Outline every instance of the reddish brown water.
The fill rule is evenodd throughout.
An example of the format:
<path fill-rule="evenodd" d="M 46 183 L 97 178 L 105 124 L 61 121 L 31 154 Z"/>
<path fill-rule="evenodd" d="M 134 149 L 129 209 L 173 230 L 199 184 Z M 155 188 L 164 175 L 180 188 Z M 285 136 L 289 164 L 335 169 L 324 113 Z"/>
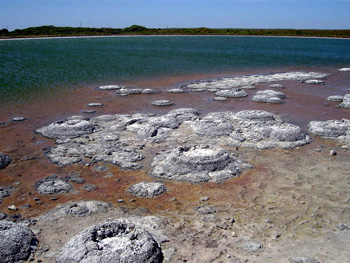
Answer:
<path fill-rule="evenodd" d="M 79 164 L 62 168 L 50 163 L 43 153 L 42 148 L 54 145 L 54 141 L 33 133 L 36 129 L 60 119 L 73 115 L 80 115 L 82 109 L 92 109 L 85 105 L 91 102 L 102 102 L 104 106 L 95 108 L 98 112 L 94 114 L 84 114 L 88 117 L 107 114 L 146 112 L 162 114 L 176 108 L 191 107 L 200 110 L 203 114 L 214 111 L 231 111 L 236 112 L 247 109 L 258 109 L 273 112 L 286 117 L 286 121 L 299 125 L 304 129 L 311 120 L 341 119 L 350 117 L 350 110 L 333 107 L 339 103 L 326 102 L 326 98 L 331 95 L 344 95 L 350 92 L 350 73 L 344 72 L 339 72 L 335 69 L 295 68 L 290 68 L 279 71 L 312 71 L 323 72 L 332 74 L 325 81 L 326 85 L 309 85 L 293 81 L 280 82 L 287 87 L 282 90 L 286 95 L 285 103 L 278 105 L 251 102 L 251 99 L 256 90 L 248 90 L 249 96 L 245 98 L 233 99 L 223 102 L 213 100 L 214 94 L 209 92 L 194 92 L 182 94 L 162 93 L 151 95 L 133 95 L 125 97 L 116 97 L 114 91 L 104 91 L 96 90 L 92 87 L 85 87 L 40 101 L 21 106 L 4 108 L 0 113 L 0 121 L 7 121 L 7 126 L 0 126 L 0 151 L 11 156 L 13 160 L 12 164 L 5 169 L 0 171 L 0 186 L 14 186 L 17 190 L 0 204 L 0 211 L 10 214 L 20 213 L 25 216 L 37 215 L 61 203 L 71 200 L 93 199 L 114 202 L 120 198 L 127 200 L 134 198 L 124 192 L 131 184 L 146 180 L 153 180 L 142 171 L 134 172 L 120 171 L 114 166 L 109 171 L 115 175 L 109 178 L 103 173 L 94 171 L 92 167 L 86 167 Z M 34 182 L 51 174 L 63 176 L 73 172 L 78 172 L 87 182 L 99 186 L 96 191 L 89 192 L 79 189 L 81 185 L 74 184 L 76 191 L 67 195 L 61 195 L 58 200 L 53 201 L 48 197 L 37 194 L 33 186 Z M 198 185 L 187 184 L 182 188 L 183 183 L 167 182 L 167 186 L 172 189 L 171 193 L 172 197 L 176 197 L 179 201 L 170 201 L 170 193 L 166 193 L 155 200 L 145 200 L 137 199 L 137 202 L 127 204 L 132 207 L 146 207 L 150 209 L 183 209 L 183 203 L 190 203 L 192 199 L 198 200 L 200 194 L 190 195 L 185 195 L 191 188 L 193 193 L 200 193 L 201 189 L 205 188 L 210 191 L 214 184 Z M 129 86 L 162 90 L 177 87 L 184 83 L 195 80 L 208 79 L 225 76 L 247 74 L 270 73 L 266 70 L 258 72 L 238 72 L 207 75 L 197 75 L 160 78 L 145 82 L 123 83 Z M 241 187 L 245 185 L 252 184 L 251 171 L 240 178 L 231 181 L 223 187 Z M 167 99 L 174 102 L 174 106 L 160 108 L 152 106 L 150 102 L 162 99 Z M 25 116 L 30 118 L 23 122 L 12 123 L 7 120 L 16 116 Z M 21 209 L 16 212 L 7 211 L 7 206 L 13 204 Z M 256 84 L 258 90 L 268 89 L 269 83 Z M 32 208 L 25 210 L 20 207 L 25 204 L 30 204 Z M 43 204 L 35 204 L 34 197 L 39 197 Z M 259 172 L 264 172 L 264 167 L 259 168 Z M 213 194 L 215 200 L 215 190 Z"/>

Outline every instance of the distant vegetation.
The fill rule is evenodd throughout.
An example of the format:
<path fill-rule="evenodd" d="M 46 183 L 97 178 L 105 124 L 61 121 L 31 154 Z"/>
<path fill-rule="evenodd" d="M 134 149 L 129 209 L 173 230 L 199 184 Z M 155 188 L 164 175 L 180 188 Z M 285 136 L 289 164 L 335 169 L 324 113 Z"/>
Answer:
<path fill-rule="evenodd" d="M 13 31 L 9 31 L 5 29 L 0 30 L 0 38 L 14 38 L 37 37 L 77 36 L 97 36 L 120 35 L 240 35 L 263 36 L 295 36 L 318 37 L 329 37 L 350 38 L 350 30 L 312 30 L 290 29 L 235 29 L 231 28 L 227 29 L 214 29 L 202 27 L 198 28 L 166 28 L 168 29 L 160 28 L 157 29 L 153 28 L 148 28 L 138 25 L 133 25 L 124 29 L 118 28 L 99 28 L 77 27 L 61 27 L 49 26 L 31 27 L 24 29 L 17 29 Z"/>

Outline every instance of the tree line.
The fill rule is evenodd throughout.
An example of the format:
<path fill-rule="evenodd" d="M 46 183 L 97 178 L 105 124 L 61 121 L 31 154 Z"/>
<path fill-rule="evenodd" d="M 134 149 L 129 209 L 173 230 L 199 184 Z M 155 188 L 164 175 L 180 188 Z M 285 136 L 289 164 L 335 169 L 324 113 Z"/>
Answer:
<path fill-rule="evenodd" d="M 0 38 L 13 38 L 36 37 L 46 37 L 69 36 L 97 36 L 120 35 L 241 35 L 264 36 L 294 36 L 317 37 L 327 37 L 350 38 L 350 30 L 326 30 L 276 29 L 248 29 L 226 28 L 216 29 L 203 27 L 197 28 L 148 28 L 138 25 L 134 25 L 122 29 L 120 28 L 101 28 L 79 27 L 58 27 L 50 25 L 50 26 L 31 27 L 24 29 L 16 29 L 12 31 L 5 29 L 0 30 Z"/>

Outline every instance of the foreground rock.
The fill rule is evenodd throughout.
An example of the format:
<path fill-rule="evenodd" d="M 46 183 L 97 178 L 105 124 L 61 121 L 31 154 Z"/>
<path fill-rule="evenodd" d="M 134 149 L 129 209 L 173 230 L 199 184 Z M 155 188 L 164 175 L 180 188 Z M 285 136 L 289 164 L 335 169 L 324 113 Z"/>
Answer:
<path fill-rule="evenodd" d="M 7 155 L 5 155 L 1 153 L 0 154 L 0 170 L 1 170 L 7 167 L 12 162 L 12 158 Z"/>
<path fill-rule="evenodd" d="M 30 229 L 17 224 L 12 222 L 4 221 L 0 221 L 0 262 L 2 263 L 17 262 L 21 260 L 26 260 L 35 250 L 38 242 L 35 236 Z"/>
<path fill-rule="evenodd" d="M 346 119 L 341 119 L 343 120 L 339 120 L 317 121 L 311 121 L 308 126 L 309 131 L 314 134 L 323 138 L 332 139 L 346 142 L 350 142 L 350 120 Z"/>
<path fill-rule="evenodd" d="M 291 148 L 304 145 L 310 142 L 310 137 L 297 126 L 287 123 L 277 116 L 264 111 L 242 111 L 237 113 L 227 112 L 220 112 L 210 113 L 200 119 L 198 110 L 188 108 L 174 109 L 166 114 L 155 116 L 151 114 L 144 114 L 138 113 L 130 115 L 126 114 L 104 115 L 89 119 L 78 116 L 71 117 L 63 121 L 59 121 L 37 130 L 37 132 L 47 137 L 56 139 L 56 147 L 46 148 L 46 155 L 52 163 L 65 166 L 85 161 L 89 163 L 103 162 L 119 166 L 121 169 L 128 170 L 140 169 L 142 167 L 139 162 L 144 159 L 144 151 L 159 143 L 165 143 L 165 146 L 182 142 L 184 137 L 190 136 L 193 144 L 203 144 L 203 140 L 211 139 L 210 144 L 224 143 L 227 145 L 249 147 L 261 149 L 276 148 Z M 180 128 L 185 126 L 185 130 Z"/>
<path fill-rule="evenodd" d="M 190 89 L 194 91 L 199 90 L 203 91 L 208 90 L 217 89 L 221 90 L 225 90 L 238 87 L 254 85 L 260 83 L 273 82 L 277 82 L 287 80 L 293 80 L 300 81 L 313 78 L 317 79 L 322 78 L 320 79 L 324 78 L 328 75 L 326 74 L 314 72 L 289 72 L 285 73 L 280 73 L 260 75 L 249 75 L 240 77 L 230 78 L 220 78 L 215 80 L 203 81 L 199 81 L 193 82 L 182 87 Z"/>
<path fill-rule="evenodd" d="M 144 198 L 153 198 L 158 196 L 165 192 L 167 189 L 164 185 L 163 183 L 157 182 L 142 182 L 131 186 L 128 190 L 129 193 L 135 196 L 136 196 Z"/>
<path fill-rule="evenodd" d="M 343 108 L 350 108 L 350 94 L 346 94 L 343 98 L 343 101 L 339 106 Z"/>
<path fill-rule="evenodd" d="M 99 201 L 95 201 L 87 201 L 71 202 L 61 205 L 59 205 L 53 209 L 43 215 L 39 216 L 38 220 L 50 221 L 73 216 L 82 217 L 88 216 L 94 214 L 102 213 L 106 213 L 110 207 L 109 203 Z"/>
<path fill-rule="evenodd" d="M 209 145 L 191 145 L 189 146 L 181 146 L 163 153 L 155 157 L 151 165 L 152 169 L 150 175 L 157 178 L 195 183 L 206 182 L 216 182 L 223 181 L 238 175 L 246 168 L 250 167 L 250 165 L 242 162 L 231 155 L 223 149 L 217 146 Z"/>
<path fill-rule="evenodd" d="M 57 257 L 57 262 L 61 263 L 76 262 L 86 263 L 91 262 L 109 263 L 110 262 L 149 262 L 151 263 L 162 262 L 163 256 L 160 247 L 151 234 L 142 227 L 127 220 L 112 220 L 87 228 L 68 241 L 62 249 L 62 251 Z"/>
<path fill-rule="evenodd" d="M 40 180 L 35 183 L 35 187 L 37 191 L 41 194 L 46 195 L 54 195 L 66 193 L 70 192 L 73 188 L 73 186 L 69 183 L 57 178 L 57 176 L 50 176 L 48 177 Z"/>
<path fill-rule="evenodd" d="M 283 103 L 283 100 L 281 99 L 285 98 L 285 97 L 284 93 L 275 91 L 273 90 L 266 90 L 262 91 L 258 91 L 252 99 L 252 101 L 258 102 L 269 103 L 273 103 L 278 104 Z"/>

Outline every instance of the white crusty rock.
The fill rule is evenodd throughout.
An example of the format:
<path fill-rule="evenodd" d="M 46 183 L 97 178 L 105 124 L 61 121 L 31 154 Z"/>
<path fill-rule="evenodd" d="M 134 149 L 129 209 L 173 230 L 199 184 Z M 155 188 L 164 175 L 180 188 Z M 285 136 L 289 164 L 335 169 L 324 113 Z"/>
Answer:
<path fill-rule="evenodd" d="M 221 78 L 213 80 L 198 81 L 187 84 L 182 87 L 190 89 L 193 91 L 198 90 L 202 91 L 207 90 L 213 90 L 211 89 L 224 90 L 245 86 L 249 86 L 254 85 L 260 83 L 273 82 L 277 82 L 287 80 L 292 80 L 301 81 L 307 79 L 320 79 L 324 78 L 328 75 L 326 74 L 314 72 L 288 72 L 284 73 L 267 74 L 255 75 L 248 75 L 239 77 L 229 78 Z"/>
<path fill-rule="evenodd" d="M 350 72 L 350 68 L 340 68 L 339 71 L 344 72 Z"/>
<path fill-rule="evenodd" d="M 264 91 L 260 91 L 256 92 L 256 93 L 252 99 L 252 101 L 256 102 L 271 103 L 279 104 L 284 102 L 283 101 L 282 98 L 286 98 L 285 97 L 284 93 L 272 90 L 262 90 Z"/>
<path fill-rule="evenodd" d="M 72 202 L 58 205 L 53 209 L 42 215 L 37 218 L 40 220 L 47 221 L 56 220 L 61 218 L 72 217 L 76 216 L 77 217 L 83 217 L 88 216 L 94 214 L 103 213 L 107 212 L 110 207 L 109 203 L 99 201 L 90 200 L 86 201 Z"/>
<path fill-rule="evenodd" d="M 53 175 L 37 181 L 34 186 L 39 193 L 45 195 L 55 195 L 69 192 L 74 188 L 71 184 L 60 179 L 55 175 Z"/>
<path fill-rule="evenodd" d="M 343 101 L 339 106 L 343 108 L 350 108 L 350 94 L 346 94 L 343 98 Z"/>
<path fill-rule="evenodd" d="M 181 146 L 164 152 L 155 157 L 151 165 L 152 169 L 150 173 L 150 176 L 163 179 L 181 181 L 185 181 L 193 183 L 208 182 L 216 182 L 223 181 L 238 175 L 245 169 L 250 167 L 250 165 L 237 159 L 219 146 L 209 145 L 191 145 L 187 146 Z"/>
<path fill-rule="evenodd" d="M 135 196 L 136 196 L 144 198 L 153 198 L 158 196 L 165 192 L 167 189 L 162 182 L 141 182 L 131 186 L 128 190 L 129 193 Z"/>
<path fill-rule="evenodd" d="M 248 96 L 247 92 L 245 90 L 239 89 L 232 89 L 230 90 L 221 90 L 216 92 L 215 95 L 220 97 L 233 98 L 239 98 Z"/>
<path fill-rule="evenodd" d="M 93 132 L 94 128 L 93 124 L 92 124 L 82 116 L 75 116 L 68 119 L 62 121 L 58 121 L 54 123 L 36 130 L 36 132 L 46 137 L 51 138 L 58 139 L 58 138 L 62 139 L 80 137 L 78 136 L 89 134 Z"/>
<path fill-rule="evenodd" d="M 168 100 L 158 100 L 151 103 L 153 106 L 170 106 L 174 104 Z"/>
<path fill-rule="evenodd" d="M 120 85 L 107 85 L 103 86 L 99 86 L 98 89 L 103 90 L 115 90 L 125 88 L 124 86 Z"/>
<path fill-rule="evenodd" d="M 309 84 L 316 84 L 321 85 L 319 84 L 324 85 L 325 83 L 323 81 L 315 79 L 308 79 L 310 80 L 305 80 L 301 81 L 302 83 Z"/>
<path fill-rule="evenodd" d="M 201 119 L 201 120 L 190 123 L 194 133 L 202 137 L 205 137 L 213 139 L 224 138 L 228 138 L 236 144 L 245 147 L 249 147 L 261 149 L 276 148 L 281 148 L 286 149 L 304 145 L 311 141 L 309 136 L 296 125 L 285 123 L 277 116 L 265 111 L 255 110 L 252 111 L 246 110 L 235 114 L 231 112 L 223 112 L 211 113 Z"/>
<path fill-rule="evenodd" d="M 29 228 L 19 225 L 19 224 L 3 220 L 0 220 L 0 262 L 3 263 L 18 262 L 22 260 L 27 260 L 30 256 L 35 250 L 38 242 L 35 236 Z"/>
<path fill-rule="evenodd" d="M 334 96 L 330 96 L 326 99 L 329 101 L 336 102 L 341 102 L 343 101 L 343 97 L 345 96 L 337 95 L 332 95 Z"/>
<path fill-rule="evenodd" d="M 348 119 L 343 119 L 342 120 L 338 120 L 316 121 L 311 121 L 308 126 L 309 132 L 321 137 L 331 139 L 338 140 L 350 143 L 350 120 Z"/>
<path fill-rule="evenodd" d="M 86 263 L 94 262 L 105 263 L 115 262 L 122 263 L 132 263 L 136 262 L 153 263 L 163 262 L 163 256 L 160 248 L 158 244 L 151 234 L 144 228 L 127 220 L 110 220 L 85 229 L 69 240 L 64 246 L 56 259 L 58 263 L 71 263 L 75 262 Z"/>

